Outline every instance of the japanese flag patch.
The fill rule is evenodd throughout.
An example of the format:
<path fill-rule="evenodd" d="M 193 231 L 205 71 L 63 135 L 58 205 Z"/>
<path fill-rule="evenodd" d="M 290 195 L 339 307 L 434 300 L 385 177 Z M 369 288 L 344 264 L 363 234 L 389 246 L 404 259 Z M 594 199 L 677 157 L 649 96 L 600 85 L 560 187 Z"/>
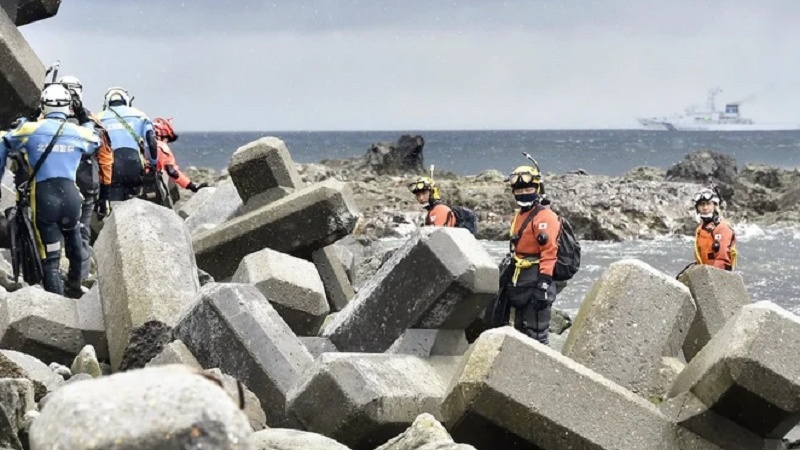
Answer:
<path fill-rule="evenodd" d="M 538 224 L 538 229 L 542 230 L 547 228 L 547 223 L 543 222 Z"/>

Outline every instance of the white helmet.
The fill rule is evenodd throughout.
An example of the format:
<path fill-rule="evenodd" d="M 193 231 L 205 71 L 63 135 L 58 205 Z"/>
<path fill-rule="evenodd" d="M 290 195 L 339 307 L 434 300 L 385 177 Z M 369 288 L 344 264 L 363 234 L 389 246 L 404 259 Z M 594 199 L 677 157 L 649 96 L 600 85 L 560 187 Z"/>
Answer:
<path fill-rule="evenodd" d="M 713 219 L 717 213 L 717 208 L 719 207 L 721 200 L 716 190 L 713 190 L 708 188 L 704 188 L 698 192 L 693 196 L 693 200 L 696 210 L 701 218 L 705 221 L 709 221 Z M 699 214 L 698 207 L 699 203 L 704 201 L 708 201 L 712 202 L 715 206 L 714 211 L 708 214 Z"/>
<path fill-rule="evenodd" d="M 70 93 L 62 84 L 51 84 L 42 91 L 41 98 L 41 106 L 42 112 L 45 116 L 51 113 L 61 113 L 66 115 L 70 115 L 70 108 L 72 100 Z"/>
<path fill-rule="evenodd" d="M 74 76 L 68 75 L 61 77 L 57 82 L 65 86 L 69 90 L 74 90 L 82 100 L 82 85 L 79 79 Z"/>
<path fill-rule="evenodd" d="M 108 109 L 109 105 L 112 101 L 123 101 L 126 106 L 131 106 L 132 98 L 128 92 L 124 88 L 120 87 L 112 87 L 107 90 L 104 98 L 104 102 L 103 109 Z"/>

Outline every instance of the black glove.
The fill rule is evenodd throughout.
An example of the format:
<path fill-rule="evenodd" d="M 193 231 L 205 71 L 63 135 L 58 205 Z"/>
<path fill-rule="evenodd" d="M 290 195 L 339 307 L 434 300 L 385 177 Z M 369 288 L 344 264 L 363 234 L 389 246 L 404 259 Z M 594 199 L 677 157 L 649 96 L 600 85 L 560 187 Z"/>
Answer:
<path fill-rule="evenodd" d="M 97 217 L 99 221 L 103 221 L 111 212 L 111 207 L 109 197 L 110 186 L 106 185 L 100 185 L 100 189 L 98 199 L 95 205 L 95 212 Z"/>
<path fill-rule="evenodd" d="M 202 183 L 198 185 L 191 181 L 187 187 L 187 188 L 193 192 L 197 192 L 201 189 L 208 187 L 209 187 L 209 183 L 205 182 Z"/>
<path fill-rule="evenodd" d="M 83 124 L 89 122 L 89 117 L 87 112 L 83 105 L 79 95 L 73 90 L 69 90 L 72 98 L 72 109 L 75 116 L 79 123 L 79 124 Z"/>
<path fill-rule="evenodd" d="M 545 274 L 539 273 L 537 281 L 533 290 L 533 300 L 538 301 L 550 302 L 549 293 L 549 289 L 553 282 L 553 280 L 551 276 Z"/>
<path fill-rule="evenodd" d="M 31 121 L 35 121 L 39 120 L 39 119 L 42 114 L 42 112 L 41 107 L 37 107 L 27 118 Z"/>

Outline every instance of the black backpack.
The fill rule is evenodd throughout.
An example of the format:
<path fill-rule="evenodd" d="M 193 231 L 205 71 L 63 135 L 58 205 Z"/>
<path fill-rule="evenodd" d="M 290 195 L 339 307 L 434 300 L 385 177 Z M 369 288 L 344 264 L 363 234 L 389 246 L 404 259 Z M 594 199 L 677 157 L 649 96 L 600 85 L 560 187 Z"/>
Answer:
<path fill-rule="evenodd" d="M 461 206 L 449 206 L 454 215 L 456 221 L 454 226 L 464 228 L 470 231 L 473 235 L 477 235 L 478 231 L 477 216 L 471 209 Z"/>
<path fill-rule="evenodd" d="M 575 235 L 574 230 L 570 222 L 559 215 L 560 229 L 557 239 L 557 245 L 558 247 L 556 264 L 554 269 L 553 278 L 556 281 L 566 281 L 570 279 L 577 273 L 580 268 L 581 248 L 580 244 Z"/>

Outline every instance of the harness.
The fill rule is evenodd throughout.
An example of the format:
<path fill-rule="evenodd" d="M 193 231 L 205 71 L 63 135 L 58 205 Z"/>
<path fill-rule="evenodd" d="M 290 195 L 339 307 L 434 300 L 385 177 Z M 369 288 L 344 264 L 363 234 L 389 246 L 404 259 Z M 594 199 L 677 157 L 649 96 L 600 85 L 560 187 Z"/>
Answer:
<path fill-rule="evenodd" d="M 520 274 L 523 270 L 527 270 L 540 263 L 540 253 L 528 254 L 520 253 L 522 257 L 517 256 L 516 247 L 525 230 L 539 212 L 545 208 L 538 204 L 529 215 L 523 221 L 519 229 L 515 231 L 515 227 L 520 211 L 517 211 L 510 227 L 510 240 L 509 244 L 510 252 L 513 258 L 515 269 L 512 279 L 512 283 L 516 286 L 517 281 Z"/>
<path fill-rule="evenodd" d="M 119 123 L 123 125 L 126 130 L 128 131 L 132 138 L 136 141 L 140 151 L 139 158 L 143 170 L 145 166 L 144 156 L 145 152 L 145 148 L 143 138 L 139 136 L 125 120 L 112 108 L 114 107 L 109 107 L 108 110 L 112 112 L 116 117 Z"/>

